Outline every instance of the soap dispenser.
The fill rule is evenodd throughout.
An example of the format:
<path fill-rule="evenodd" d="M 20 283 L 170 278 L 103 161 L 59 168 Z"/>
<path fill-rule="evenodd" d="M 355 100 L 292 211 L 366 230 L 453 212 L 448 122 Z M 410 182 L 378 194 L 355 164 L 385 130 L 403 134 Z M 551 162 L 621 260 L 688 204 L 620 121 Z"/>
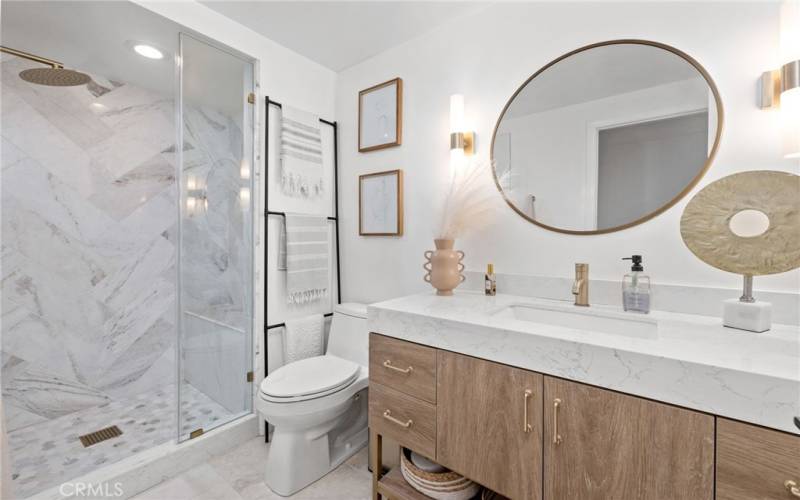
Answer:
<path fill-rule="evenodd" d="M 632 260 L 631 273 L 625 275 L 622 282 L 623 302 L 624 311 L 630 311 L 648 314 L 650 310 L 650 280 L 648 276 L 643 274 L 642 255 L 634 255 L 621 260 Z"/>
<path fill-rule="evenodd" d="M 485 295 L 490 296 L 496 296 L 496 277 L 495 277 L 493 264 L 489 263 L 487 267 L 487 271 L 485 275 Z"/>

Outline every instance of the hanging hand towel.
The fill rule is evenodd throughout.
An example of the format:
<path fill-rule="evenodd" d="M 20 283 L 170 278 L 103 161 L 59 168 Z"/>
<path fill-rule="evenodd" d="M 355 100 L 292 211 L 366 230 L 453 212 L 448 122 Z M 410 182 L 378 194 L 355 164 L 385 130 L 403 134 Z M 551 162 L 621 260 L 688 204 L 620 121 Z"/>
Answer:
<path fill-rule="evenodd" d="M 284 216 L 280 221 L 279 232 L 278 251 L 277 266 L 277 270 L 282 271 L 287 271 L 287 252 L 286 229 L 286 221 Z"/>
<path fill-rule="evenodd" d="M 324 352 L 324 335 L 323 331 L 324 323 L 324 318 L 322 314 L 309 316 L 304 318 L 290 319 L 285 322 L 286 326 L 284 330 L 284 363 L 286 364 L 310 357 L 321 356 Z"/>
<path fill-rule="evenodd" d="M 287 300 L 289 304 L 304 304 L 325 298 L 329 287 L 329 242 L 327 218 L 323 216 L 316 216 L 293 214 L 286 214 L 284 227 L 286 244 Z"/>
<path fill-rule="evenodd" d="M 282 107 L 281 152 L 282 175 L 281 183 L 284 193 L 290 196 L 297 197 L 313 198 L 322 195 L 324 190 L 323 175 L 322 149 L 319 118 L 315 115 L 285 105 Z"/>

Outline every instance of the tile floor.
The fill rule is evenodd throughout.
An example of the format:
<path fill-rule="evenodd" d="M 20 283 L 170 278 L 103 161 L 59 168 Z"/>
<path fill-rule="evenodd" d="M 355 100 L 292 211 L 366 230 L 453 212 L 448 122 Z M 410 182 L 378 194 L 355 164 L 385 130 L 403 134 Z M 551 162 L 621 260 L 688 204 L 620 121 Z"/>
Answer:
<path fill-rule="evenodd" d="M 228 452 L 193 468 L 132 498 L 132 500 L 276 500 L 284 498 L 272 492 L 264 482 L 264 469 L 269 445 L 260 436 Z M 370 498 L 371 488 L 371 475 L 367 468 L 367 448 L 365 447 L 345 463 L 321 479 L 289 498 L 295 500 L 366 500 Z"/>
<path fill-rule="evenodd" d="M 12 484 L 16 495 L 21 498 L 26 497 L 130 456 L 136 453 L 175 439 L 176 427 L 175 407 L 177 395 L 174 384 L 161 389 L 145 393 L 128 400 L 117 401 L 71 414 L 43 423 L 29 426 L 9 433 L 9 443 L 12 462 Z M 208 428 L 231 419 L 233 415 L 223 407 L 190 385 L 183 383 L 181 394 L 182 434 L 199 427 Z M 112 425 L 117 425 L 123 432 L 122 436 L 84 448 L 77 437 Z"/>

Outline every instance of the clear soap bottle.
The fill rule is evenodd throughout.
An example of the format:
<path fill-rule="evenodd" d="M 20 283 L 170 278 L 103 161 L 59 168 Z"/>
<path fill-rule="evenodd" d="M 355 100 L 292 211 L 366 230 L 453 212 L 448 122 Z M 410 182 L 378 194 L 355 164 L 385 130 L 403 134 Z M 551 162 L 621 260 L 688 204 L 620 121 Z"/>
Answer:
<path fill-rule="evenodd" d="M 630 257 L 622 259 L 632 261 L 631 273 L 625 275 L 622 282 L 623 306 L 625 311 L 637 312 L 646 314 L 650 312 L 651 295 L 650 280 L 649 276 L 643 274 L 642 255 L 634 255 Z"/>

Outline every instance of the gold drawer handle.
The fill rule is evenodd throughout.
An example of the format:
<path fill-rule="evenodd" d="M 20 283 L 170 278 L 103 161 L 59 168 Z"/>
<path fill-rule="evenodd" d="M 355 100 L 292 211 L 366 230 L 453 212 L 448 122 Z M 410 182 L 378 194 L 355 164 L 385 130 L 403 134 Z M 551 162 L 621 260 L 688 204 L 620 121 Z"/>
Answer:
<path fill-rule="evenodd" d="M 391 411 L 388 409 L 384 411 L 383 416 L 385 419 L 400 426 L 404 428 L 410 428 L 413 424 L 413 420 L 410 419 L 405 422 L 403 422 L 391 416 Z"/>
<path fill-rule="evenodd" d="M 556 398 L 554 401 L 554 416 L 553 423 L 554 425 L 553 444 L 557 445 L 562 442 L 562 438 L 558 431 L 558 419 L 559 409 L 562 402 L 560 399 Z"/>
<path fill-rule="evenodd" d="M 392 365 L 390 360 L 388 359 L 383 362 L 383 366 L 389 369 L 405 374 L 407 374 L 413 371 L 413 367 L 411 366 L 405 369 L 397 367 Z"/>
<path fill-rule="evenodd" d="M 786 490 L 794 497 L 800 498 L 800 487 L 795 481 L 791 480 L 786 480 L 784 483 Z"/>
<path fill-rule="evenodd" d="M 524 395 L 524 418 L 523 423 L 524 427 L 523 429 L 524 433 L 529 433 L 532 431 L 532 427 L 528 420 L 528 401 L 532 395 L 532 390 L 525 390 Z"/>

